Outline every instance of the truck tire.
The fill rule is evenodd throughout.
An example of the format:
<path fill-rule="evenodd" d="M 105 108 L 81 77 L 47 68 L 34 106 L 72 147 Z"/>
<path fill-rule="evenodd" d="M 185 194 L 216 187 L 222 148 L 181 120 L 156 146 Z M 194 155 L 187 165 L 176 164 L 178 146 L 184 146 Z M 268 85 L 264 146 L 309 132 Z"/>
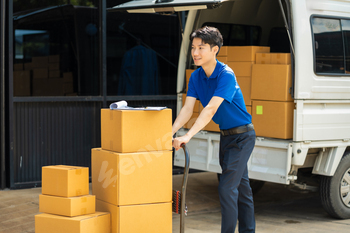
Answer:
<path fill-rule="evenodd" d="M 262 181 L 250 179 L 250 184 L 252 191 L 253 195 L 254 195 L 262 188 L 265 183 L 265 181 Z M 220 181 L 220 177 L 221 175 L 222 174 L 218 173 L 217 174 L 218 181 Z"/>
<path fill-rule="evenodd" d="M 323 207 L 329 215 L 335 218 L 342 219 L 346 219 L 350 218 L 350 152 L 346 152 L 341 160 L 335 173 L 332 177 L 326 176 L 321 176 L 320 187 L 320 194 L 321 200 Z"/>

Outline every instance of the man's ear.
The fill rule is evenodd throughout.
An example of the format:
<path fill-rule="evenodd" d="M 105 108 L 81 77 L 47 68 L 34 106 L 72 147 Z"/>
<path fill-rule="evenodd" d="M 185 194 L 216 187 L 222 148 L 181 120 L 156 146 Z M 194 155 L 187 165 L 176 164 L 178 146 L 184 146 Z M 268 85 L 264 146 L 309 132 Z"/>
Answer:
<path fill-rule="evenodd" d="M 219 50 L 219 47 L 217 45 L 213 47 L 213 52 L 214 50 L 215 54 L 217 54 Z"/>

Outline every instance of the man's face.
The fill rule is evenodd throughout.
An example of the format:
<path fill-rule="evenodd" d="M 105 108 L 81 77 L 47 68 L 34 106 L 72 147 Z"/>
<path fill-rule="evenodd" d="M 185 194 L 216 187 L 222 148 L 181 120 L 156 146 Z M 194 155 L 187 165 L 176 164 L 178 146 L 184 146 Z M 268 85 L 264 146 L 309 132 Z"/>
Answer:
<path fill-rule="evenodd" d="M 194 38 L 192 42 L 192 57 L 196 66 L 204 66 L 210 62 L 215 61 L 216 57 L 216 54 L 218 50 L 218 46 L 214 46 L 212 49 L 209 44 L 203 42 L 202 39 L 198 38 Z"/>

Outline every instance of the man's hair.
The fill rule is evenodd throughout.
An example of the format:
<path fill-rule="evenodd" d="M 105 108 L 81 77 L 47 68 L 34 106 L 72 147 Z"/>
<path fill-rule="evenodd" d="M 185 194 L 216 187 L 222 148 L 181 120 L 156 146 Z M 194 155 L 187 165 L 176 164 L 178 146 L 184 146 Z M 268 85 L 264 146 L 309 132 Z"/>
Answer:
<path fill-rule="evenodd" d="M 217 55 L 218 54 L 222 45 L 223 45 L 223 40 L 222 36 L 220 32 L 217 28 L 213 27 L 204 26 L 204 27 L 197 29 L 191 33 L 190 38 L 191 44 L 194 38 L 198 38 L 202 39 L 203 42 L 209 44 L 212 49 L 214 46 L 218 46 L 219 48 Z"/>

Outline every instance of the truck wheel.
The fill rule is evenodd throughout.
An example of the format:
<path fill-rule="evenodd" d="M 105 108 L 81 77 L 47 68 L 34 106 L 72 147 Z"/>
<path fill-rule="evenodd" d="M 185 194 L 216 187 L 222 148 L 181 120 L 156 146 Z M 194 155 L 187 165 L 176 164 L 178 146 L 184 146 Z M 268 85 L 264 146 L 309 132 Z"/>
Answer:
<path fill-rule="evenodd" d="M 333 177 L 325 176 L 321 176 L 320 189 L 320 195 L 322 204 L 324 209 L 333 217 L 341 219 L 346 219 L 350 218 L 350 153 L 348 152 L 342 158 L 335 173 Z"/>
<path fill-rule="evenodd" d="M 254 195 L 259 191 L 260 191 L 263 186 L 265 183 L 266 182 L 262 181 L 250 179 L 250 184 L 252 191 L 253 195 Z M 218 173 L 217 174 L 218 181 L 220 181 L 220 177 L 221 175 L 222 174 Z"/>

